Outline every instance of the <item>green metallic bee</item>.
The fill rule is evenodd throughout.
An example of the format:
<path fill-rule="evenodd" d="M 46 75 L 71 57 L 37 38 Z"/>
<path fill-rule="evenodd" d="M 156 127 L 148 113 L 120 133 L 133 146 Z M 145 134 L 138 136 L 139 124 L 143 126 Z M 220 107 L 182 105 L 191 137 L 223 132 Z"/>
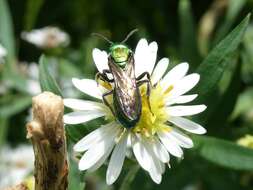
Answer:
<path fill-rule="evenodd" d="M 148 98 L 148 104 L 151 111 L 149 100 L 150 92 L 152 87 L 149 73 L 145 72 L 136 78 L 135 73 L 134 53 L 128 46 L 124 44 L 131 35 L 138 30 L 135 29 L 129 33 L 125 39 L 120 43 L 114 43 L 110 41 L 104 37 L 98 34 L 95 34 L 107 40 L 111 45 L 109 50 L 108 61 L 109 70 L 105 70 L 101 73 L 97 73 L 96 77 L 96 81 L 100 79 L 109 83 L 114 83 L 114 88 L 110 91 L 102 95 L 105 104 L 109 107 L 113 114 L 122 125 L 126 128 L 133 128 L 140 119 L 142 111 L 142 101 L 139 87 L 144 84 L 147 84 L 147 89 L 146 93 Z M 113 94 L 113 104 L 109 103 L 106 97 Z M 113 78 L 109 78 L 107 74 L 112 74 Z M 146 76 L 146 79 L 143 78 Z"/>

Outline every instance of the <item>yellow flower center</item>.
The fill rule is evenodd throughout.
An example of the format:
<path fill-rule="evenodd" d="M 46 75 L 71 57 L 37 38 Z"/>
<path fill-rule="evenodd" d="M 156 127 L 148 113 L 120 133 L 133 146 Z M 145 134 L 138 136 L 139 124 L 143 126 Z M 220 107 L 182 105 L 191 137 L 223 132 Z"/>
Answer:
<path fill-rule="evenodd" d="M 167 126 L 169 125 L 165 125 L 166 121 L 168 121 L 169 116 L 166 111 L 165 99 L 169 96 L 171 91 L 173 88 L 173 86 L 169 86 L 164 92 L 160 84 L 158 83 L 156 86 L 152 87 L 151 92 L 149 97 L 148 99 L 147 93 L 147 89 L 146 85 L 141 86 L 140 89 L 141 96 L 142 102 L 142 111 L 140 119 L 136 126 L 132 128 L 132 132 L 137 133 L 146 137 L 151 137 L 157 133 L 157 131 L 162 130 L 170 131 L 172 129 Z M 103 86 L 105 88 L 111 91 L 112 87 L 109 83 L 103 81 L 99 81 L 99 84 Z M 115 118 L 111 112 L 108 107 L 108 113 L 105 119 L 108 120 L 115 120 Z M 113 105 L 113 99 L 110 95 L 107 99 L 110 104 Z"/>
<path fill-rule="evenodd" d="M 146 87 L 144 86 L 140 88 L 142 100 L 142 112 L 141 117 L 139 121 L 136 126 L 132 129 L 133 132 L 138 133 L 147 137 L 153 136 L 159 130 L 170 130 L 167 125 L 163 124 L 168 120 L 168 114 L 166 113 L 165 106 L 165 99 L 170 91 L 172 90 L 172 87 L 169 87 L 164 93 L 160 85 L 158 83 L 158 85 L 152 88 L 151 91 L 150 98 L 149 96 L 150 108 L 148 102 L 148 98 L 146 94 Z"/>

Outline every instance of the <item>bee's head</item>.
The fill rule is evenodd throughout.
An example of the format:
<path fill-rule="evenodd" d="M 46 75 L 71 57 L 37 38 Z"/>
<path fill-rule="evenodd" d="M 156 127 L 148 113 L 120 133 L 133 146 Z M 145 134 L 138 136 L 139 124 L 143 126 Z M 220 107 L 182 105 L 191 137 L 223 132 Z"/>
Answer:
<path fill-rule="evenodd" d="M 131 31 L 130 32 L 122 42 L 118 43 L 114 43 L 108 39 L 104 36 L 100 34 L 96 33 L 93 33 L 93 35 L 95 35 L 103 39 L 109 43 L 111 44 L 110 51 L 110 55 L 113 59 L 116 65 L 121 66 L 119 67 L 124 68 L 127 64 L 128 59 L 130 54 L 132 53 L 131 49 L 130 49 L 125 45 L 124 44 L 129 38 L 130 37 L 137 31 L 139 30 L 137 29 L 135 29 Z"/>
<path fill-rule="evenodd" d="M 110 49 L 110 53 L 114 61 L 117 65 L 121 67 L 125 67 L 127 63 L 127 61 L 131 52 L 132 52 L 126 45 L 120 44 L 113 44 Z"/>

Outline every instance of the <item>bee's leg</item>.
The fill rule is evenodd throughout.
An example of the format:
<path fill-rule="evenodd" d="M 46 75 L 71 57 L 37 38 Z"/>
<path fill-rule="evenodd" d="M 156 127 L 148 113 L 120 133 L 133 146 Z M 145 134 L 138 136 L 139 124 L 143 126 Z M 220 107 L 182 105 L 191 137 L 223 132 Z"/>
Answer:
<path fill-rule="evenodd" d="M 153 115 L 153 113 L 151 109 L 150 102 L 150 95 L 152 86 L 150 74 L 147 72 L 143 72 L 143 73 L 135 79 L 138 81 L 137 84 L 137 86 L 139 82 L 140 85 L 138 86 L 140 86 L 145 83 L 147 83 L 147 89 L 148 105 L 150 110 Z M 146 75 L 147 79 L 143 80 L 140 80 L 145 77 Z"/>
<path fill-rule="evenodd" d="M 146 93 L 148 100 L 148 105 L 150 112 L 154 115 L 152 111 L 150 103 L 150 99 L 151 87 L 150 80 L 146 79 L 144 80 L 142 80 L 137 82 L 137 86 L 139 87 L 145 83 L 147 84 L 147 89 Z"/>
<path fill-rule="evenodd" d="M 102 79 L 101 80 L 111 83 L 109 82 L 114 82 L 114 79 L 109 79 L 107 75 L 105 74 L 108 72 L 104 72 L 107 70 L 103 70 L 103 73 L 98 72 L 95 77 L 95 79 L 98 83 L 98 79 Z"/>
<path fill-rule="evenodd" d="M 107 99 L 106 100 L 106 96 L 112 95 L 113 94 L 113 90 L 110 91 L 105 93 L 102 95 L 102 97 L 103 101 L 106 106 L 108 106 L 114 116 L 115 116 L 115 113 L 112 107 L 109 103 Z"/>
<path fill-rule="evenodd" d="M 150 74 L 147 72 L 143 72 L 143 73 L 135 79 L 138 81 L 142 79 L 146 76 L 148 81 L 149 82 L 151 87 L 152 87 Z"/>
<path fill-rule="evenodd" d="M 114 79 L 113 78 L 111 79 L 108 78 L 107 74 L 112 74 L 110 70 L 106 69 L 104 69 L 102 75 L 103 73 L 103 75 L 106 79 L 107 82 L 114 82 Z"/>

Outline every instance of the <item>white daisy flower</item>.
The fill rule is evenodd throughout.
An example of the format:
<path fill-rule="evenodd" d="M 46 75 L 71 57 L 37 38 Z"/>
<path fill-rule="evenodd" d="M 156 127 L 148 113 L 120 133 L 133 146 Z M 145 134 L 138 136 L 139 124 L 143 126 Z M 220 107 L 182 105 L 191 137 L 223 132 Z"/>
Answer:
<path fill-rule="evenodd" d="M 32 173 L 34 165 L 34 156 L 33 149 L 31 145 L 19 145 L 17 148 L 13 149 L 8 146 L 4 146 L 0 151 L 0 189 L 4 189 L 10 186 L 16 185 L 20 183 L 31 173 Z"/>
<path fill-rule="evenodd" d="M 21 37 L 28 42 L 33 44 L 40 48 L 44 49 L 55 48 L 63 46 L 64 47 L 68 45 L 70 41 L 69 35 L 63 31 L 56 27 L 53 27 L 50 26 L 39 29 L 36 29 L 29 32 L 22 32 Z"/>
<path fill-rule="evenodd" d="M 93 171 L 97 169 L 110 157 L 106 178 L 107 184 L 112 184 L 120 175 L 128 146 L 132 148 L 134 155 L 141 167 L 148 172 L 154 182 L 158 184 L 161 182 L 162 176 L 165 170 L 165 166 L 169 165 L 170 155 L 180 158 L 184 157 L 182 148 L 189 148 L 193 147 L 193 141 L 185 134 L 181 130 L 197 134 L 204 134 L 206 131 L 202 126 L 184 117 L 198 114 L 206 109 L 206 105 L 180 105 L 190 102 L 196 98 L 198 94 L 183 95 L 194 87 L 198 82 L 200 77 L 195 73 L 186 75 L 189 65 L 186 63 L 182 63 L 176 66 L 167 73 L 166 71 L 170 61 L 166 58 L 160 59 L 155 67 L 158 46 L 156 42 L 148 43 L 146 39 L 141 39 L 137 45 L 134 56 L 135 60 L 135 73 L 137 77 L 144 72 L 149 72 L 151 76 L 151 81 L 153 85 L 150 96 L 150 101 L 151 111 L 148 105 L 145 85 L 140 89 L 142 100 L 142 113 L 139 121 L 133 128 L 124 128 L 113 115 L 108 107 L 102 101 L 102 94 L 112 88 L 114 84 L 104 83 L 97 84 L 95 80 L 73 78 L 72 81 L 75 87 L 84 93 L 97 99 L 97 102 L 78 99 L 64 99 L 65 106 L 72 108 L 74 111 L 63 116 L 66 124 L 77 124 L 84 123 L 97 118 L 104 117 L 108 122 L 83 138 L 73 147 L 76 152 L 85 152 L 79 162 L 79 169 Z M 95 48 L 93 51 L 93 59 L 100 73 L 108 68 L 108 54 L 104 51 Z"/>
<path fill-rule="evenodd" d="M 0 64 L 4 62 L 3 58 L 4 60 L 4 58 L 7 54 L 7 52 L 5 48 L 0 44 Z"/>

